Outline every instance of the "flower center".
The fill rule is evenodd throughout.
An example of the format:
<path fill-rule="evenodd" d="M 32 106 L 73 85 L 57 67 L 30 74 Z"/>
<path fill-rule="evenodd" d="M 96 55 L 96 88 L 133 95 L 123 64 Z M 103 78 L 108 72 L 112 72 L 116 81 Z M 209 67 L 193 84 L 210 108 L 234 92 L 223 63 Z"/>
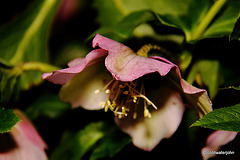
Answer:
<path fill-rule="evenodd" d="M 136 119 L 137 117 L 137 107 L 139 104 L 140 99 L 143 99 L 144 109 L 144 117 L 152 118 L 151 117 L 151 115 L 148 109 L 149 105 L 156 109 L 158 108 L 145 96 L 145 90 L 143 84 L 140 80 L 130 81 L 132 82 L 125 82 L 112 79 L 103 89 L 94 91 L 96 94 L 103 91 L 107 94 L 109 95 L 107 100 L 98 104 L 104 108 L 106 113 L 107 112 L 109 108 L 114 114 L 116 116 L 121 119 L 122 118 L 128 116 L 128 112 L 132 109 L 134 110 L 133 114 L 133 118 Z"/>

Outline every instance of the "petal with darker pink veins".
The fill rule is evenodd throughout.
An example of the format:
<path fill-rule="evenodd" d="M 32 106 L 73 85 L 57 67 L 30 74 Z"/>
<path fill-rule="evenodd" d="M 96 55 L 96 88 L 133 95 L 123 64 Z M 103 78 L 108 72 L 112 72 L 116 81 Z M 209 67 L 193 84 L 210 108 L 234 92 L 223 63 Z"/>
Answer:
<path fill-rule="evenodd" d="M 94 39 L 93 42 L 93 47 L 94 47 L 98 46 L 108 51 L 108 55 L 106 58 L 105 63 L 106 67 L 109 71 L 114 77 L 116 79 L 122 81 L 132 81 L 144 75 L 149 73 L 158 72 L 161 76 L 165 76 L 173 67 L 177 66 L 172 63 L 167 63 L 163 61 L 156 60 L 152 58 L 148 58 L 144 57 L 138 55 L 128 47 L 120 43 L 107 38 L 97 34 Z"/>

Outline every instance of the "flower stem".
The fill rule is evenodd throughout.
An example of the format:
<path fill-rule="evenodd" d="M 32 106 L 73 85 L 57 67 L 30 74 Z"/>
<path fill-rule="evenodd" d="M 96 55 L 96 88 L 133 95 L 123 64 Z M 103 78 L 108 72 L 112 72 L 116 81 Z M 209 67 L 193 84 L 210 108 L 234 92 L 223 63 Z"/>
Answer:
<path fill-rule="evenodd" d="M 193 30 L 192 35 L 190 39 L 193 40 L 199 39 L 203 34 L 204 32 L 212 21 L 213 19 L 219 11 L 224 5 L 227 1 L 228 0 L 216 0 L 216 1 L 210 9 L 206 15 L 198 26 L 198 27 L 195 28 L 195 30 Z"/>
<path fill-rule="evenodd" d="M 21 63 L 15 66 L 9 70 L 10 69 L 6 69 L 5 71 L 7 75 L 8 73 L 8 77 L 19 76 L 25 71 L 34 71 L 47 72 L 51 72 L 55 70 L 58 70 L 59 68 L 45 63 L 39 62 L 25 62 Z"/>
<path fill-rule="evenodd" d="M 128 13 L 129 12 L 125 9 L 123 4 L 121 0 L 113 0 L 113 1 L 115 4 L 117 8 L 123 15 L 127 15 Z"/>

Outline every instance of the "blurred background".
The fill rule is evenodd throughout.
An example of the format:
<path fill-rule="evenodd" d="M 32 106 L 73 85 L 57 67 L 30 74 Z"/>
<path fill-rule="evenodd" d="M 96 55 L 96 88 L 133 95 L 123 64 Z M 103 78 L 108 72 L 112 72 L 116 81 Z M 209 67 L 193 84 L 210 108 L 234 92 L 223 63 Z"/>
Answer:
<path fill-rule="evenodd" d="M 60 68 L 67 67 L 67 63 L 75 58 L 84 57 L 88 52 L 92 50 L 91 42 L 96 32 L 125 44 L 136 51 L 144 45 L 149 43 L 158 45 L 168 51 L 166 53 L 153 51 L 150 54 L 164 57 L 179 65 L 184 79 L 188 80 L 192 68 L 201 60 L 209 60 L 211 67 L 216 62 L 220 67 L 216 72 L 209 70 L 207 71 L 209 75 L 217 75 L 216 79 L 206 84 L 203 79 L 198 80 L 194 75 L 192 84 L 200 88 L 204 88 L 210 91 L 210 96 L 212 100 L 214 109 L 231 106 L 240 103 L 240 94 L 239 90 L 233 89 L 225 89 L 226 86 L 240 86 L 239 55 L 240 45 L 239 40 L 229 41 L 229 36 L 208 36 L 196 39 L 194 43 L 186 40 L 186 30 L 182 27 L 176 27 L 172 25 L 168 25 L 171 21 L 167 19 L 169 13 L 177 15 L 181 12 L 169 11 L 166 15 L 162 10 L 159 14 L 163 14 L 167 16 L 162 18 L 166 24 L 159 20 L 157 14 L 150 15 L 143 13 L 127 17 L 132 12 L 140 10 L 151 9 L 151 6 L 144 8 L 143 2 L 148 3 L 145 1 L 137 1 L 121 6 L 118 1 L 94 0 L 57 0 L 53 2 L 56 9 L 51 9 L 49 18 L 39 26 L 43 28 L 38 34 L 39 42 L 31 42 L 32 48 L 37 47 L 39 43 L 44 43 L 38 46 L 45 49 L 40 53 L 35 53 L 34 49 L 29 49 L 29 53 L 36 57 L 41 57 L 37 61 L 45 62 Z M 105 121 L 110 127 L 115 127 L 112 114 L 101 111 L 87 111 L 81 108 L 71 109 L 70 105 L 59 101 L 58 97 L 58 93 L 61 86 L 55 85 L 46 81 L 39 80 L 42 72 L 36 74 L 38 80 L 31 81 L 23 78 L 18 82 L 9 84 L 12 88 L 1 89 L 2 99 L 1 107 L 12 109 L 17 108 L 23 110 L 36 127 L 40 134 L 46 142 L 48 146 L 47 153 L 50 159 L 56 159 L 63 155 L 62 159 L 68 159 L 74 152 L 78 152 L 75 147 L 73 152 L 70 148 L 72 144 L 71 139 L 89 124 L 94 122 Z M 192 123 L 198 119 L 196 113 L 192 110 L 187 108 L 182 121 L 178 129 L 171 138 L 162 140 L 158 146 L 151 152 L 142 151 L 136 147 L 131 143 L 127 143 L 115 154 L 110 158 L 108 156 L 101 159 L 126 159 L 126 158 L 141 159 L 202 159 L 201 154 L 201 150 L 205 145 L 207 137 L 215 130 L 197 127 L 188 128 Z M 10 47 L 5 47 L 4 43 L 6 38 L 12 36 L 13 41 L 10 40 L 13 49 L 18 38 L 13 38 L 28 28 L 28 20 L 34 19 L 43 5 L 42 1 L 23 0 L 21 1 L 3 1 L 0 6 L 0 44 L 0 52 L 0 56 L 5 60 L 1 62 L 1 66 L 6 70 L 12 67 L 4 62 L 10 60 L 14 55 L 11 51 Z M 238 135 L 234 140 L 220 149 L 226 151 L 234 151 L 235 155 L 220 155 L 212 159 L 239 159 L 240 148 L 239 150 L 240 138 Z M 120 138 L 130 138 L 126 135 L 116 128 L 116 139 Z M 81 159 L 88 159 L 95 147 L 91 146 Z M 224 7 L 216 17 L 215 21 L 226 10 L 227 6 Z M 37 60 L 29 56 L 24 56 L 25 60 Z M 187 0 L 186 5 L 200 2 Z M 181 5 L 189 15 L 192 11 L 187 10 L 185 5 Z M 11 93 L 5 100 L 3 95 L 7 92 Z M 122 21 L 125 26 L 119 26 Z M 190 24 L 195 20 L 188 20 Z M 134 29 L 126 29 L 128 26 Z M 208 7 L 214 2 L 206 5 Z M 156 11 L 154 7 L 151 12 Z M 176 10 L 179 8 L 174 8 L 171 10 Z M 201 3 L 199 8 L 204 5 Z"/>

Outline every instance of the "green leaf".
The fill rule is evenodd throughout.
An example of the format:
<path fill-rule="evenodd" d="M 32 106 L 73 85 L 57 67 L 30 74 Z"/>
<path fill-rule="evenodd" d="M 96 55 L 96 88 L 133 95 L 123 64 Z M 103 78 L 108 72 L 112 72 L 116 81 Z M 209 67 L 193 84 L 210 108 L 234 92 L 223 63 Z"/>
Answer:
<path fill-rule="evenodd" d="M 117 8 L 123 13 L 127 14 L 138 11 L 143 10 L 149 10 L 155 12 L 159 20 L 162 24 L 178 28 L 184 31 L 187 42 L 190 42 L 205 38 L 212 37 L 216 37 L 229 36 L 232 31 L 237 18 L 238 18 L 240 3 L 238 2 L 223 0 L 214 1 L 204 0 L 199 0 L 195 1 L 189 0 L 157 0 L 153 1 L 143 0 L 131 0 L 133 1 L 125 0 L 115 0 Z"/>
<path fill-rule="evenodd" d="M 97 19 L 100 24 L 102 28 L 110 28 L 110 27 L 115 25 L 124 17 L 124 13 L 123 13 L 117 8 L 116 1 L 102 0 L 94 0 L 94 7 L 96 7 L 98 11 L 98 14 Z M 110 15 L 112 16 L 109 16 Z"/>
<path fill-rule="evenodd" d="M 240 86 L 238 87 L 237 87 L 231 86 L 233 87 L 229 87 L 236 90 L 240 90 Z"/>
<path fill-rule="evenodd" d="M 233 131 L 240 132 L 240 104 L 237 104 L 237 105 L 229 107 L 218 109 L 215 110 L 207 114 L 202 118 L 191 125 L 191 127 L 194 126 L 200 126 L 206 128 L 215 129 L 213 130 L 218 130 Z"/>
<path fill-rule="evenodd" d="M 227 86 L 229 87 L 220 88 L 220 90 L 225 90 L 232 89 L 240 91 L 240 86 L 236 87 L 238 86 Z"/>
<path fill-rule="evenodd" d="M 176 16 L 185 14 L 188 9 L 190 3 L 192 3 L 192 0 L 156 0 L 152 1 L 146 0 L 130 0 L 132 1 L 126 0 L 115 0 L 115 3 L 117 7 L 121 12 L 122 13 L 129 14 L 129 13 L 138 11 L 143 10 L 152 10 L 152 11 L 162 15 L 171 15 Z M 202 2 L 200 1 L 199 1 L 200 3 Z M 181 8 L 181 10 L 178 9 Z"/>
<path fill-rule="evenodd" d="M 48 0 L 44 1 L 40 0 L 36 0 L 31 4 L 25 12 L 10 23 L 5 25 L 0 28 L 0 49 L 1 47 L 0 54 L 0 62 L 6 66 L 16 66 L 23 62 L 35 61 L 40 62 L 47 62 L 48 60 L 47 45 L 50 26 L 58 6 L 60 0 Z M 38 85 L 41 81 L 41 72 L 24 72 L 20 82 L 20 88 L 27 89 L 33 85 Z"/>
<path fill-rule="evenodd" d="M 116 0 L 118 3 L 117 8 L 121 8 L 118 10 L 121 10 L 128 14 L 134 12 L 138 11 L 145 10 L 153 11 L 157 16 L 159 20 L 162 24 L 174 27 L 176 27 L 184 31 L 187 41 L 193 40 L 191 38 L 194 29 L 198 26 L 202 19 L 206 14 L 208 10 L 210 5 L 212 4 L 211 1 L 207 0 L 200 0 L 196 1 L 188 0 L 157 0 L 153 1 L 143 0 L 131 0 L 133 1 L 125 0 Z"/>
<path fill-rule="evenodd" d="M 173 16 L 172 14 L 168 15 L 159 14 L 160 20 L 167 25 L 174 26 L 183 30 L 186 37 L 186 41 L 191 42 L 189 41 L 194 41 L 205 38 L 213 37 L 217 37 L 230 36 L 234 26 L 234 24 L 238 16 L 240 4 L 239 2 L 228 2 L 226 5 L 226 0 L 221 0 L 217 1 L 213 4 L 207 0 L 201 1 L 192 1 L 192 3 L 187 3 L 189 4 L 188 9 L 185 13 L 181 15 Z M 183 0 L 179 3 L 185 3 Z M 222 9 L 224 5 L 226 8 Z"/>
<path fill-rule="evenodd" d="M 192 41 L 193 39 L 193 34 L 195 34 L 195 31 L 204 17 L 206 15 L 210 5 L 211 5 L 211 1 L 205 0 L 192 1 L 186 0 L 181 1 L 179 0 L 171 0 L 176 2 L 174 6 L 177 10 L 182 10 L 182 11 L 177 13 L 171 14 L 173 13 L 158 13 L 159 19 L 163 24 L 175 27 L 180 29 L 184 31 L 186 39 L 186 41 Z M 181 3 L 184 3 L 185 8 L 184 6 L 183 10 L 181 7 L 183 4 Z"/>
<path fill-rule="evenodd" d="M 17 96 L 20 90 L 25 90 L 29 89 L 32 85 L 38 85 L 41 81 L 42 83 L 41 76 L 42 73 L 37 70 L 39 69 L 33 69 L 38 71 L 31 71 L 24 72 L 24 69 L 22 68 L 26 62 L 48 62 L 47 46 L 49 31 L 51 23 L 57 9 L 60 0 L 47 0 L 45 1 L 37 0 L 30 4 L 27 10 L 13 21 L 5 25 L 0 28 L 0 49 L 0 62 L 1 66 L 0 71 L 0 84 L 1 104 L 2 102 L 6 103 L 11 97 L 13 93 Z"/>
<path fill-rule="evenodd" d="M 108 157 L 112 158 L 115 154 L 121 151 L 125 146 L 131 142 L 131 138 L 122 133 L 116 128 L 111 130 L 110 129 L 109 133 L 108 133 L 99 141 L 97 145 L 95 145 L 92 153 L 90 157 L 90 160 L 95 160 Z"/>
<path fill-rule="evenodd" d="M 221 67 L 219 62 L 215 60 L 202 60 L 194 64 L 188 76 L 187 81 L 192 84 L 195 80 L 196 80 L 199 85 L 203 85 L 200 83 L 204 83 L 208 88 L 209 92 L 211 98 L 214 98 L 216 95 L 217 94 L 219 85 L 223 82 L 223 76 L 221 72 Z M 199 80 L 199 76 L 200 74 L 200 78 Z"/>
<path fill-rule="evenodd" d="M 66 132 L 64 134 L 61 140 L 60 144 L 55 150 L 50 157 L 50 160 L 78 160 L 82 158 L 86 153 L 92 151 L 90 158 L 91 160 L 95 160 L 100 158 L 111 157 L 121 150 L 124 146 L 130 143 L 130 138 L 124 134 L 119 131 L 115 125 L 113 126 L 105 122 L 94 122 L 89 124 L 83 129 L 76 133 Z"/>
<path fill-rule="evenodd" d="M 49 0 L 45 1 L 37 0 L 30 5 L 26 11 L 15 20 L 10 23 L 5 25 L 0 28 L 0 32 L 1 36 L 0 41 L 0 49 L 1 47 L 0 55 L 1 59 L 5 60 L 14 65 L 18 64 L 19 62 L 28 61 L 39 61 L 46 62 L 48 58 L 47 53 L 47 48 L 46 46 L 48 38 L 49 28 L 57 7 L 60 0 Z"/>
<path fill-rule="evenodd" d="M 58 159 L 65 160 L 77 160 L 81 159 L 86 152 L 90 150 L 93 145 L 100 139 L 104 136 L 103 128 L 105 127 L 104 123 L 100 122 L 98 123 L 92 123 L 86 126 L 85 128 L 74 135 L 67 136 L 67 135 L 64 136 L 59 146 L 53 153 L 50 158 L 50 160 L 60 160 Z M 69 133 L 64 133 L 67 134 L 69 135 Z"/>
<path fill-rule="evenodd" d="M 217 37 L 229 36 L 231 35 L 234 28 L 235 23 L 238 18 L 239 13 L 240 9 L 240 3 L 238 2 L 232 2 L 230 1 L 227 5 L 226 3 L 226 7 L 215 20 L 213 20 L 212 24 L 208 27 L 202 36 L 202 38 L 207 38 L 212 37 L 216 38 Z"/>
<path fill-rule="evenodd" d="M 178 65 L 180 69 L 182 72 L 186 71 L 186 70 L 189 66 L 190 65 L 192 60 L 192 56 L 191 52 L 190 52 L 186 50 L 184 50 L 179 57 L 179 61 L 180 61 L 179 65 Z"/>
<path fill-rule="evenodd" d="M 12 98 L 16 98 L 18 95 L 19 87 L 18 89 L 19 75 L 21 72 L 18 70 L 10 68 L 0 68 L 0 80 L 1 78 L 0 85 L 0 103 L 1 105 L 5 105 L 12 97 L 13 93 L 15 93 L 15 97 Z"/>
<path fill-rule="evenodd" d="M 145 23 L 154 19 L 155 19 L 152 12 L 150 12 L 147 10 L 142 10 L 144 11 L 140 11 L 134 12 L 125 17 L 124 18 L 124 19 L 119 22 L 114 28 L 116 32 L 120 35 L 125 38 L 129 37 L 136 27 L 140 25 L 141 24 Z"/>
<path fill-rule="evenodd" d="M 0 108 L 0 133 L 4 133 L 10 131 L 14 126 L 16 124 L 20 121 L 20 119 L 13 111 L 8 109 L 6 111 L 4 108 Z"/>
<path fill-rule="evenodd" d="M 94 33 L 98 33 L 105 36 L 115 40 L 117 41 L 121 41 L 131 36 L 135 28 L 142 24 L 143 24 L 154 19 L 155 19 L 153 13 L 147 10 L 142 10 L 144 11 L 139 11 L 133 12 L 128 15 L 124 17 L 117 23 L 116 22 L 110 26 L 104 27 L 102 27 L 93 33 L 90 37 L 92 37 L 96 34 Z"/>
<path fill-rule="evenodd" d="M 141 24 L 146 23 L 155 19 L 154 13 L 156 14 L 160 21 L 164 24 L 172 26 L 177 27 L 185 31 L 187 35 L 191 33 L 191 27 L 195 25 L 197 26 L 197 23 L 203 14 L 201 6 L 205 7 L 205 11 L 207 11 L 210 2 L 205 0 L 197 3 L 191 0 L 157 0 L 153 1 L 143 0 L 115 0 L 110 2 L 107 0 L 96 0 L 95 3 L 99 13 L 98 20 L 101 26 L 95 33 L 90 36 L 92 38 L 96 32 L 108 37 L 116 40 L 121 41 L 131 36 L 135 28 Z M 189 11 L 193 11 L 189 17 L 186 17 L 189 15 Z M 191 17 L 191 20 L 187 19 Z M 139 33 L 136 35 L 140 36 Z M 108 15 L 111 14 L 111 16 Z"/>
<path fill-rule="evenodd" d="M 56 118 L 60 116 L 68 110 L 70 109 L 70 105 L 66 103 L 61 102 L 58 98 L 58 95 L 54 94 L 46 93 L 38 97 L 38 99 L 34 101 L 34 103 L 29 106 L 25 111 L 29 119 L 33 120 L 41 116 L 52 118 Z"/>
<path fill-rule="evenodd" d="M 0 85 L 0 104 L 4 105 L 12 98 L 16 99 L 18 96 L 20 89 L 24 89 L 25 90 L 29 89 L 30 86 L 33 85 L 40 83 L 41 78 L 41 74 L 38 73 L 41 73 L 36 71 L 49 72 L 55 70 L 59 69 L 58 68 L 45 63 L 37 62 L 24 62 L 26 63 L 21 63 L 13 67 L 11 67 L 3 65 L 3 67 L 0 67 L 0 80 L 1 78 Z M 33 78 L 28 76 L 26 76 L 30 74 L 35 77 Z"/>

